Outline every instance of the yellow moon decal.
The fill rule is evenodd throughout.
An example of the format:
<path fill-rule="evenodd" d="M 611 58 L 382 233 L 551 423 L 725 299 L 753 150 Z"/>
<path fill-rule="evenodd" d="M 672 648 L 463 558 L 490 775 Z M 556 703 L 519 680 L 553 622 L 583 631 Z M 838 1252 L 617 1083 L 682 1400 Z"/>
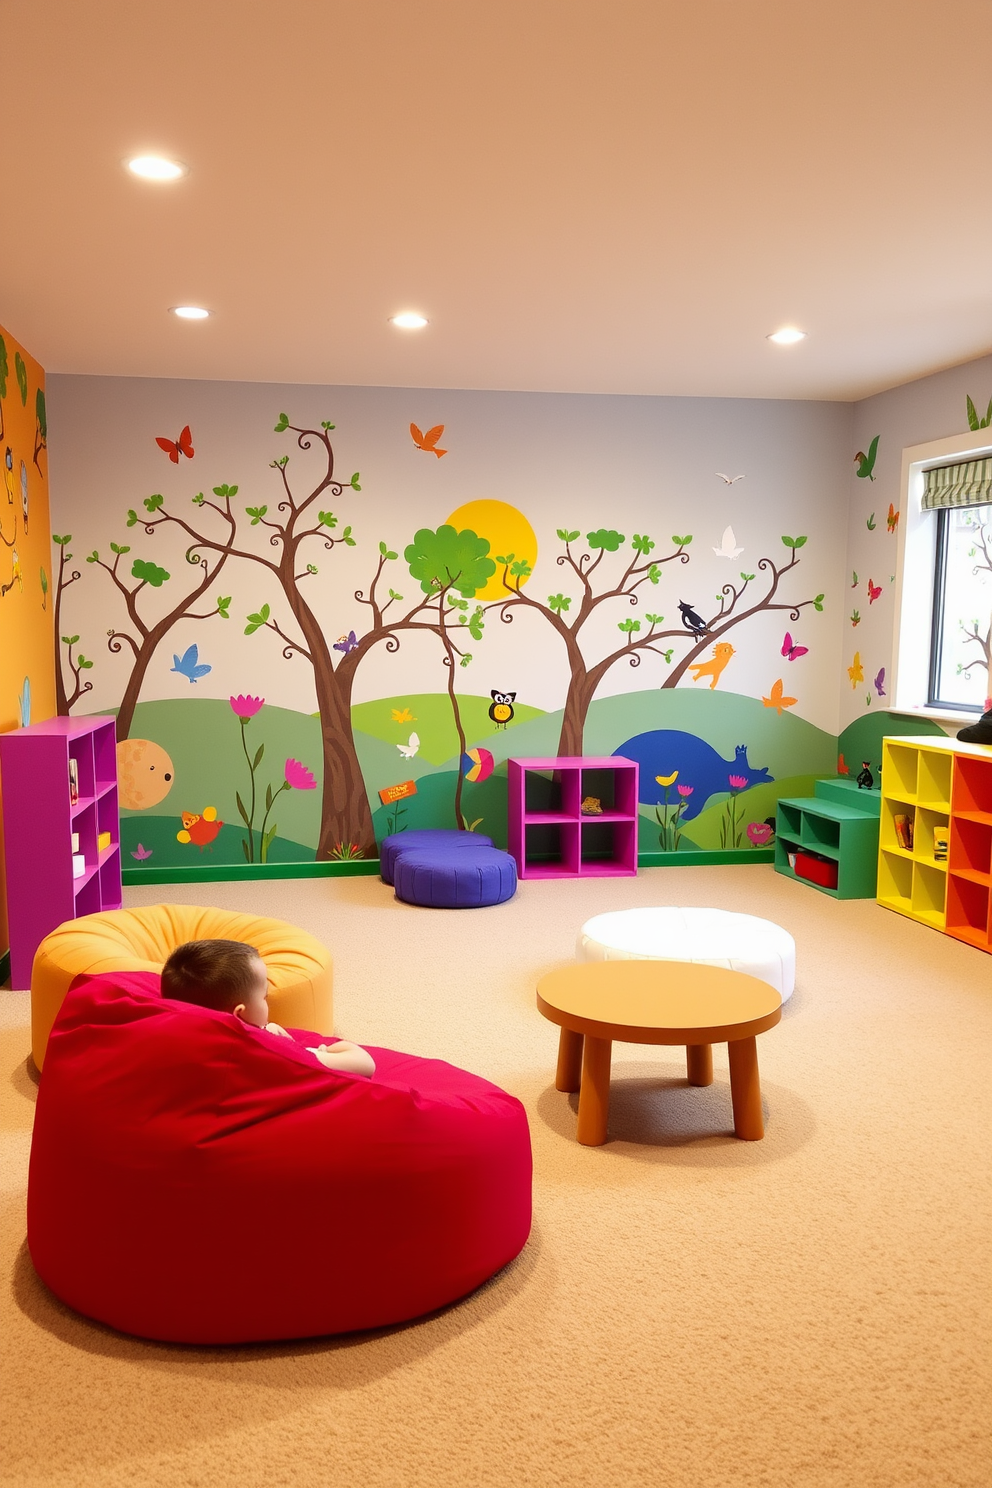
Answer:
<path fill-rule="evenodd" d="M 148 740 L 130 738 L 117 744 L 117 761 L 119 800 L 122 807 L 134 810 L 146 810 L 160 803 L 170 792 L 174 778 L 174 766 L 167 752 L 160 745 Z"/>
<path fill-rule="evenodd" d="M 513 554 L 515 560 L 526 560 L 532 571 L 536 562 L 538 550 L 536 535 L 528 521 L 518 509 L 507 503 L 498 500 L 480 499 L 462 505 L 447 518 L 447 523 L 459 531 L 470 529 L 490 542 L 490 557 Z M 503 569 L 498 564 L 496 572 L 484 587 L 477 592 L 475 598 L 484 602 L 509 597 L 502 581 Z M 526 584 L 527 578 L 521 578 L 521 585 Z"/>

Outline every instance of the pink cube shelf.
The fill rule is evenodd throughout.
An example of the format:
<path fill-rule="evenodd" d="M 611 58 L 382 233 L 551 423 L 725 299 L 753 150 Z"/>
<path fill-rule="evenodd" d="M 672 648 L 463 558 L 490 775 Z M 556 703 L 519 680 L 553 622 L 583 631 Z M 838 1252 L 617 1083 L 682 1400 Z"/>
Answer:
<path fill-rule="evenodd" d="M 519 878 L 636 876 L 638 845 L 638 763 L 619 756 L 603 757 L 551 757 L 508 760 L 509 807 L 508 850 L 516 861 Z M 581 803 L 586 796 L 597 796 L 603 804 L 600 814 L 582 814 Z"/>
<path fill-rule="evenodd" d="M 56 926 L 81 915 L 122 907 L 115 723 L 113 717 L 96 716 L 88 718 L 56 718 L 0 735 L 4 838 L 12 988 L 28 990 L 36 947 Z M 84 875 L 73 878 L 71 835 L 79 834 L 78 850 L 84 857 Z M 70 798 L 69 759 L 75 760 L 78 774 L 78 800 Z M 96 844 L 102 833 L 110 833 L 110 845 L 101 852 Z"/>

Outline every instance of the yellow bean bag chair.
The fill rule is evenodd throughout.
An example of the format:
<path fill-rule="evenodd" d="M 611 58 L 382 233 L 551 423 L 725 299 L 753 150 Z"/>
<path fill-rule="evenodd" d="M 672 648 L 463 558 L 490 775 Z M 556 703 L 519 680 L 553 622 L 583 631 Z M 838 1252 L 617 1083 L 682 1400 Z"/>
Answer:
<path fill-rule="evenodd" d="M 268 996 L 271 1018 L 282 1025 L 332 1032 L 332 962 L 328 951 L 316 938 L 287 922 L 218 908 L 163 904 L 89 915 L 65 922 L 42 941 L 34 958 L 31 983 L 32 1051 L 35 1064 L 41 1070 L 51 1028 L 71 983 L 77 976 L 122 971 L 159 971 L 174 949 L 188 941 L 219 938 L 243 941 L 255 947 L 266 965 L 269 979 Z"/>

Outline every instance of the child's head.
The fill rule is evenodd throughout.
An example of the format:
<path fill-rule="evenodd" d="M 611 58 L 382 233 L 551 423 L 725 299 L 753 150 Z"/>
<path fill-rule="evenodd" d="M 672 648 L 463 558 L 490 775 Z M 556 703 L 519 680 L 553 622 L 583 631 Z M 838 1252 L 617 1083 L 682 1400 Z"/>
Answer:
<path fill-rule="evenodd" d="M 255 947 L 225 938 L 186 942 L 175 950 L 164 965 L 161 980 L 162 996 L 215 1010 L 233 1013 L 254 1026 L 264 1028 L 269 1020 L 267 1000 L 267 971 Z"/>

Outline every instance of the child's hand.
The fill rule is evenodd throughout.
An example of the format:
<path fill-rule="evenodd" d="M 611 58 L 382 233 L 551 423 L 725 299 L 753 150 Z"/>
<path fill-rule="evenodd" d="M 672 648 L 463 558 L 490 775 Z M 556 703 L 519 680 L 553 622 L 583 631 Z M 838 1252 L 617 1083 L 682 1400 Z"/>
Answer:
<path fill-rule="evenodd" d="M 326 1068 L 345 1071 L 369 1077 L 375 1073 L 375 1063 L 368 1051 L 347 1040 L 340 1040 L 331 1045 L 323 1044 L 309 1049 Z"/>
<path fill-rule="evenodd" d="M 282 1036 L 291 1039 L 292 1037 L 283 1027 L 274 1022 L 270 1022 L 265 1025 L 265 1030 L 271 1034 Z"/>

